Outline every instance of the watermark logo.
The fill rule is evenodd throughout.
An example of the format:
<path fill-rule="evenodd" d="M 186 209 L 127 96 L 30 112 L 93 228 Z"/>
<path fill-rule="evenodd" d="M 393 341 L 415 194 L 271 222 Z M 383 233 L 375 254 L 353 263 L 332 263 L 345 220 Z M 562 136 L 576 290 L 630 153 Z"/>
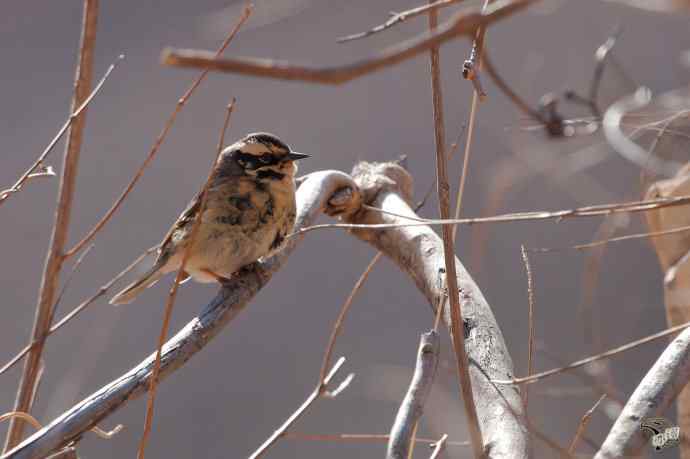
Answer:
<path fill-rule="evenodd" d="M 678 426 L 673 426 L 670 421 L 662 417 L 655 417 L 644 419 L 639 426 L 643 433 L 647 438 L 651 439 L 651 443 L 655 450 L 658 451 L 678 445 L 680 441 L 680 430 Z"/>

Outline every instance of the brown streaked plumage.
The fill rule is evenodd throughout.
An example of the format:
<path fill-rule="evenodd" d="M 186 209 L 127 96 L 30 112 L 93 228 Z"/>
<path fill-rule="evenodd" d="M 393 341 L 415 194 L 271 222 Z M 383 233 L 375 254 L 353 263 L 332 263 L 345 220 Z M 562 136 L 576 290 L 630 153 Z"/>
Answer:
<path fill-rule="evenodd" d="M 206 196 L 206 204 L 198 232 L 185 267 L 186 275 L 199 282 L 222 282 L 242 267 L 274 252 L 280 248 L 285 237 L 293 227 L 295 216 L 295 192 L 294 177 L 297 169 L 294 161 L 308 156 L 303 154 L 292 152 L 290 148 L 276 137 L 267 133 L 256 133 L 248 135 L 225 149 L 216 163 Z M 123 304 L 131 302 L 140 292 L 156 283 L 164 275 L 180 268 L 184 251 L 188 249 L 192 225 L 200 209 L 199 192 L 173 225 L 161 243 L 154 266 L 138 280 L 129 285 L 110 300 L 110 304 Z"/>

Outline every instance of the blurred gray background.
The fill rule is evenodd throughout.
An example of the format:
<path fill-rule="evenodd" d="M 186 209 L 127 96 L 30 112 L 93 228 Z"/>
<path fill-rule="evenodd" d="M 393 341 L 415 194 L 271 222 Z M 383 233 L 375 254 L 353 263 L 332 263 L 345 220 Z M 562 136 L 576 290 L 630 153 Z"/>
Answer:
<path fill-rule="evenodd" d="M 114 220 L 101 232 L 59 307 L 58 318 L 98 288 L 146 248 L 158 242 L 204 180 L 212 160 L 227 100 L 238 97 L 228 138 L 259 130 L 271 131 L 314 158 L 302 162 L 301 173 L 330 168 L 349 171 L 357 160 L 389 160 L 405 153 L 420 197 L 434 181 L 434 148 L 428 59 L 425 55 L 342 86 L 332 88 L 212 73 L 183 111 L 155 161 Z M 310 232 L 287 265 L 219 337 L 160 387 L 147 457 L 246 457 L 301 403 L 315 384 L 325 344 L 340 306 L 374 250 L 341 231 Z M 239 16 L 243 2 L 205 0 L 193 2 L 101 2 L 94 76 L 99 77 L 120 52 L 127 56 L 89 109 L 70 239 L 73 243 L 101 217 L 141 163 L 176 102 L 197 72 L 161 67 L 159 55 L 164 46 L 215 49 Z M 688 16 L 654 14 L 603 1 L 549 1 L 490 28 L 486 44 L 500 72 L 533 104 L 546 92 L 571 88 L 585 92 L 593 70 L 593 52 L 619 24 L 623 29 L 614 55 L 635 81 L 659 92 L 687 85 L 688 77 L 678 54 L 689 47 Z M 357 373 L 352 385 L 337 399 L 320 401 L 292 430 L 304 433 L 387 433 L 411 375 L 419 334 L 430 327 L 433 319 L 424 300 L 407 278 L 385 259 L 378 265 L 354 303 L 335 353 L 349 358 L 341 374 Z M 660 274 L 654 253 L 645 239 L 610 246 L 604 255 L 592 299 L 592 318 L 577 313 L 584 296 L 585 252 L 567 251 L 532 255 L 536 297 L 535 334 L 549 353 L 567 362 L 665 328 Z M 484 214 L 504 175 L 575 154 L 602 159 L 595 167 L 572 176 L 562 173 L 558 162 L 545 174 L 531 172 L 527 180 L 517 180 L 491 212 L 564 208 L 636 198 L 642 194 L 638 170 L 610 152 L 599 135 L 565 141 L 546 141 L 539 131 L 524 132 L 520 115 L 486 77 L 487 101 L 480 105 L 463 215 Z M 44 2 L 4 0 L 0 17 L 2 84 L 0 90 L 1 184 L 9 186 L 47 144 L 68 114 L 82 11 L 82 1 Z M 45 373 L 34 412 L 44 424 L 145 357 L 155 348 L 169 278 L 126 307 L 111 307 L 102 299 L 48 341 Z M 336 37 L 366 29 L 385 20 L 389 13 L 418 5 L 417 1 L 256 0 L 256 13 L 229 48 L 227 55 L 251 55 L 326 64 L 351 61 L 418 33 L 427 27 L 424 16 L 365 40 L 339 45 Z M 520 247 L 561 247 L 593 239 L 601 219 L 494 225 L 484 230 L 460 227 L 457 251 L 480 285 L 502 327 L 519 375 L 526 373 L 527 297 Z M 4 297 L 0 330 L 0 359 L 3 363 L 28 342 L 54 208 L 57 179 L 33 180 L 1 208 L 0 285 Z M 529 412 L 536 426 L 562 444 L 568 444 L 581 417 L 600 394 L 568 374 L 531 386 Z M 447 432 L 453 442 L 467 439 L 450 346 L 444 337 L 443 362 L 418 435 L 436 438 Z M 468 116 L 471 85 L 459 77 L 459 68 L 469 51 L 469 42 L 459 39 L 441 48 L 448 144 L 456 138 Z M 107 419 L 103 429 L 122 422 L 127 429 L 108 442 L 87 433 L 79 449 L 84 458 L 134 457 L 144 421 L 145 401 L 141 398 Z M 283 439 L 267 457 L 382 457 L 384 443 L 331 443 Z M 627 397 L 664 346 L 660 341 L 611 360 L 616 387 Z M 188 283 L 179 293 L 170 332 L 180 329 L 214 294 L 216 286 Z M 601 100 L 604 106 L 632 90 L 614 70 L 606 69 Z M 0 413 L 11 410 L 21 365 L 0 377 Z M 593 418 L 587 435 L 598 444 L 612 423 L 600 410 Z M 450 163 L 454 190 L 459 176 L 461 153 Z M 445 457 L 470 457 L 470 450 L 449 446 Z M 537 352 L 536 370 L 548 369 L 556 363 Z M 420 212 L 429 218 L 438 214 L 435 199 Z M 643 230 L 637 214 L 624 232 Z M 540 457 L 554 456 L 538 441 L 534 446 Z M 62 147 L 48 161 L 60 170 Z M 569 116 L 587 115 L 580 107 L 565 107 Z M 589 336 L 599 326 L 600 344 Z M 424 458 L 429 452 L 420 446 L 416 455 Z"/>

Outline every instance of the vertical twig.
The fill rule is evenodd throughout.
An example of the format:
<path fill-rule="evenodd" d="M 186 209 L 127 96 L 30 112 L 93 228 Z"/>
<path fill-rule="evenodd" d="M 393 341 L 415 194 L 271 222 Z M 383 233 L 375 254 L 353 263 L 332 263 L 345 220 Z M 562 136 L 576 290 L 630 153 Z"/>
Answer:
<path fill-rule="evenodd" d="M 432 330 L 421 335 L 416 360 L 415 370 L 407 392 L 400 406 L 390 433 L 386 456 L 387 459 L 408 459 L 414 439 L 418 423 L 423 413 L 424 405 L 432 387 L 438 363 L 440 348 L 440 341 L 438 333 Z"/>
<path fill-rule="evenodd" d="M 466 60 L 463 69 L 463 75 L 466 79 L 470 79 L 474 86 L 468 123 L 468 131 L 465 144 L 461 176 L 457 192 L 455 212 L 455 219 L 458 219 L 460 215 L 464 190 L 468 173 L 471 146 L 473 138 L 478 104 L 486 95 L 482 88 L 479 77 L 479 70 L 481 67 L 481 58 L 483 50 L 486 27 L 480 26 L 477 30 L 473 43 L 470 58 Z M 452 233 L 453 241 L 456 241 L 457 230 L 458 226 L 454 224 Z M 485 12 L 491 0 L 484 0 L 481 12 Z"/>
<path fill-rule="evenodd" d="M 30 412 L 37 385 L 37 378 L 41 364 L 41 358 L 46 339 L 53 317 L 53 307 L 59 283 L 60 271 L 64 260 L 63 249 L 66 242 L 72 207 L 80 152 L 86 116 L 86 108 L 73 121 L 70 127 L 64 157 L 57 206 L 50 244 L 44 268 L 32 334 L 32 340 L 37 342 L 36 346 L 30 350 L 25 363 L 13 411 Z M 74 113 L 88 97 L 90 92 L 97 20 L 98 16 L 98 0 L 85 0 L 84 4 L 79 59 L 75 79 L 74 94 L 70 113 Z M 3 452 L 5 452 L 19 443 L 23 435 L 25 424 L 21 419 L 13 418 L 10 422 Z"/>
<path fill-rule="evenodd" d="M 521 244 L 521 253 L 527 277 L 528 305 L 528 352 L 527 375 L 531 375 L 533 371 L 533 360 L 534 338 L 534 300 L 533 279 L 530 261 L 525 246 Z M 528 386 L 526 386 L 522 389 L 524 390 L 523 397 L 525 409 L 525 414 L 527 414 L 528 402 Z"/>
<path fill-rule="evenodd" d="M 216 155 L 206 181 L 202 189 L 199 199 L 199 210 L 194 220 L 189 237 L 189 241 L 182 258 L 181 264 L 169 293 L 164 313 L 152 375 L 150 381 L 144 430 L 139 445 L 137 459 L 144 459 L 147 442 L 152 426 L 153 412 L 159 374 L 160 374 L 162 349 L 167 337 L 171 315 L 180 282 L 186 277 L 185 271 L 186 265 L 192 253 L 192 249 L 202 221 L 202 217 L 206 207 L 206 198 L 209 185 L 214 175 L 217 163 L 223 149 L 225 135 L 235 103 L 235 98 L 227 107 L 225 118 L 221 131 Z"/>
<path fill-rule="evenodd" d="M 481 458 L 483 454 L 483 443 L 472 392 L 468 360 L 464 345 L 464 330 L 462 326 L 462 316 L 459 298 L 452 231 L 450 226 L 444 225 L 442 229 L 446 276 L 446 282 L 448 290 L 451 322 L 451 333 L 452 341 L 457 360 L 458 376 L 463 400 L 474 454 L 475 458 Z M 430 52 L 430 60 L 435 133 L 437 186 L 441 219 L 448 219 L 450 203 L 446 158 L 444 154 L 445 138 L 440 73 L 440 65 L 439 46 L 433 46 Z M 429 10 L 429 28 L 432 32 L 437 26 L 438 20 L 436 10 Z"/>

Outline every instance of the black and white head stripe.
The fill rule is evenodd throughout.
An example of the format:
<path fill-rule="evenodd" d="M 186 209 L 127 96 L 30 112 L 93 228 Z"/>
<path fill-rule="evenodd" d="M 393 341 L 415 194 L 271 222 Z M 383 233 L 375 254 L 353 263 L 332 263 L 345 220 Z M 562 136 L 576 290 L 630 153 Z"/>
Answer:
<path fill-rule="evenodd" d="M 272 134 L 263 132 L 249 134 L 242 140 L 246 143 L 257 143 L 261 144 L 274 151 L 281 151 L 288 152 L 290 151 L 290 147 Z"/>

